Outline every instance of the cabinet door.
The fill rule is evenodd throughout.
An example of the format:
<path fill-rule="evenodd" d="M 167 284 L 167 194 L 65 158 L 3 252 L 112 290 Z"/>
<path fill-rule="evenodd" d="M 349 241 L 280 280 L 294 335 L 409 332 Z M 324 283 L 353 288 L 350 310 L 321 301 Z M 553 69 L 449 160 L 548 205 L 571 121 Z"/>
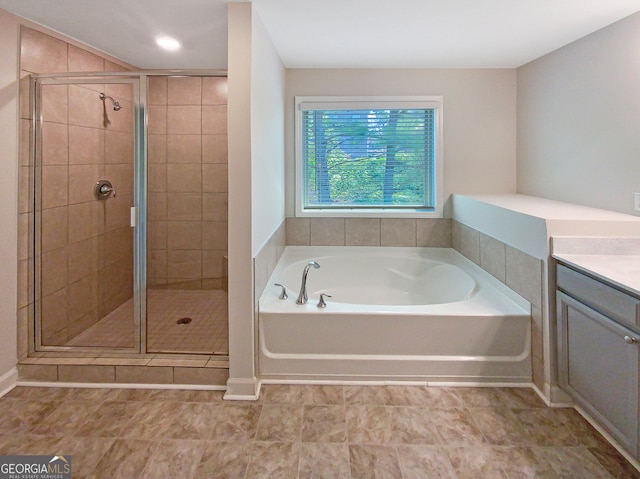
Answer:
<path fill-rule="evenodd" d="M 639 383 L 639 344 L 631 341 L 638 335 L 563 293 L 558 292 L 557 296 L 560 349 L 559 354 L 559 374 L 562 387 L 618 441 L 630 452 L 637 456 L 638 452 L 638 426 L 639 414 L 638 405 Z"/>

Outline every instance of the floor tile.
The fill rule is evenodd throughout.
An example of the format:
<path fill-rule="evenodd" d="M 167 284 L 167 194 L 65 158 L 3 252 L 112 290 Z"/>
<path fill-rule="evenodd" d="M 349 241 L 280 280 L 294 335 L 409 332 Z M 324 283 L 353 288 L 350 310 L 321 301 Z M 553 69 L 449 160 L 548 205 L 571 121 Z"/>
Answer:
<path fill-rule="evenodd" d="M 375 405 L 385 405 L 386 388 L 383 386 L 344 386 L 344 398 L 346 404 Z"/>
<path fill-rule="evenodd" d="M 170 478 L 191 479 L 195 474 L 206 445 L 205 441 L 183 440 L 164 440 L 155 448 L 152 454 L 140 476 L 146 479 L 159 479 Z"/>
<path fill-rule="evenodd" d="M 303 419 L 302 442 L 323 442 L 327 443 L 334 442 L 340 443 L 346 441 L 347 437 L 345 410 L 345 406 L 330 405 L 326 406 L 305 406 Z"/>
<path fill-rule="evenodd" d="M 244 442 L 240 443 L 218 442 L 214 442 L 208 441 L 206 445 L 200 461 L 197 465 L 197 469 L 193 478 L 202 479 L 210 479 L 215 477 L 217 479 L 240 479 L 244 478 L 251 455 L 252 443 Z"/>
<path fill-rule="evenodd" d="M 429 414 L 429 409 L 417 407 L 387 407 L 391 425 L 391 442 L 398 444 L 414 444 L 435 445 L 440 444 L 440 440 L 436 428 L 435 424 Z"/>
<path fill-rule="evenodd" d="M 402 479 L 402 473 L 395 448 L 393 446 L 375 445 L 350 445 L 349 450 L 351 477 L 353 479 Z"/>
<path fill-rule="evenodd" d="M 525 447 L 494 447 L 493 450 L 496 458 L 500 463 L 504 465 L 503 468 L 508 475 L 510 479 L 560 479 L 558 475 L 546 459 L 543 454 L 535 454 L 533 448 Z"/>
<path fill-rule="evenodd" d="M 173 439 L 206 439 L 210 437 L 218 419 L 220 406 L 217 404 L 194 402 L 192 403 L 178 403 L 173 420 L 165 433 L 165 437 Z"/>
<path fill-rule="evenodd" d="M 224 404 L 219 407 L 218 416 L 211 438 L 215 440 L 231 442 L 254 440 L 256 433 L 260 414 L 262 406 L 253 404 Z"/>
<path fill-rule="evenodd" d="M 436 429 L 443 444 L 451 446 L 476 445 L 481 445 L 486 442 L 485 438 L 473 419 L 468 409 L 464 408 L 430 408 L 428 413 L 432 419 Z"/>
<path fill-rule="evenodd" d="M 525 445 L 532 445 L 533 442 L 529 434 L 523 426 L 512 413 L 510 409 L 503 407 L 477 407 L 468 409 L 474 421 L 481 431 L 489 444 L 494 445 L 506 446 Z"/>
<path fill-rule="evenodd" d="M 146 440 L 116 439 L 105 453 L 101 460 L 97 463 L 93 473 L 97 479 L 130 479 L 142 477 L 142 473 L 158 444 L 159 443 Z"/>
<path fill-rule="evenodd" d="M 485 446 L 473 446 L 469 447 L 449 447 L 445 449 L 453 469 L 459 479 L 509 479 L 507 475 L 502 468 L 500 461 L 493 448 Z"/>
<path fill-rule="evenodd" d="M 299 452 L 299 444 L 293 443 L 261 442 L 257 442 L 253 445 L 251 460 L 247 469 L 246 477 L 252 479 L 296 479 L 298 476 Z"/>
<path fill-rule="evenodd" d="M 612 477 L 607 471 L 589 451 L 586 447 L 579 446 L 577 447 L 537 447 L 533 449 L 535 454 L 539 457 L 545 458 L 551 465 L 561 479 L 587 478 L 592 479 L 612 479 Z"/>
<path fill-rule="evenodd" d="M 391 440 L 391 423 L 386 406 L 374 405 L 350 405 L 346 407 L 346 415 L 348 442 L 354 444 L 388 444 Z"/>
<path fill-rule="evenodd" d="M 397 452 L 404 479 L 455 479 L 448 457 L 443 447 L 437 446 L 397 446 Z"/>
<path fill-rule="evenodd" d="M 303 414 L 303 405 L 275 404 L 265 404 L 262 408 L 257 431 L 256 440 L 260 441 L 285 442 L 299 442 L 301 437 Z"/>
<path fill-rule="evenodd" d="M 350 477 L 349 450 L 347 444 L 305 443 L 300 446 L 299 479 L 342 479 Z"/>

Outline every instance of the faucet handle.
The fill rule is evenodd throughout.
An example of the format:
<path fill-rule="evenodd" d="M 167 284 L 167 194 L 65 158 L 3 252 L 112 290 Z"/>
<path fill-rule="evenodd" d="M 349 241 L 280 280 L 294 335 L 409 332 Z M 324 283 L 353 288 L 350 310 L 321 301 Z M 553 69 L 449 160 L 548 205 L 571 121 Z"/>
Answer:
<path fill-rule="evenodd" d="M 326 293 L 321 293 L 320 296 L 318 304 L 317 302 L 317 307 L 320 308 L 326 308 L 327 305 L 324 299 L 324 297 L 332 297 L 332 296 Z"/>
<path fill-rule="evenodd" d="M 282 288 L 279 298 L 281 300 L 286 300 L 288 297 L 288 295 L 286 291 L 286 287 L 283 285 L 278 283 L 274 283 L 275 286 L 278 286 Z"/>

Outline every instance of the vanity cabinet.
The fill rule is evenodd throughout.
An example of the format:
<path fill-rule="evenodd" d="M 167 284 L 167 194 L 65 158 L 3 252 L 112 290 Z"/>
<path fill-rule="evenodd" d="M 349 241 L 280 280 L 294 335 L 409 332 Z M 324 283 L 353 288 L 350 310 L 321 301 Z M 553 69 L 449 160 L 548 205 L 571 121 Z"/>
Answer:
<path fill-rule="evenodd" d="M 559 379 L 561 387 L 614 438 L 629 452 L 636 457 L 640 457 L 639 443 L 640 423 L 639 401 L 640 339 L 640 299 L 586 274 L 559 264 L 557 271 L 557 300 Z"/>

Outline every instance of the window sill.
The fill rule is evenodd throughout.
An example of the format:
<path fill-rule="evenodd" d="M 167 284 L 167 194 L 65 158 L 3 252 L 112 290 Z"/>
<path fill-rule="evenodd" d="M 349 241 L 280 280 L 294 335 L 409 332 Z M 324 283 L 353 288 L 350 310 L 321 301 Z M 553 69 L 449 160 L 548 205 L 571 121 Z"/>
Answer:
<path fill-rule="evenodd" d="M 382 209 L 369 209 L 365 210 L 357 209 L 323 209 L 301 210 L 296 211 L 296 217 L 330 217 L 353 218 L 443 218 L 443 213 L 441 209 L 431 209 L 427 210 L 413 209 L 400 210 L 390 209 Z"/>

